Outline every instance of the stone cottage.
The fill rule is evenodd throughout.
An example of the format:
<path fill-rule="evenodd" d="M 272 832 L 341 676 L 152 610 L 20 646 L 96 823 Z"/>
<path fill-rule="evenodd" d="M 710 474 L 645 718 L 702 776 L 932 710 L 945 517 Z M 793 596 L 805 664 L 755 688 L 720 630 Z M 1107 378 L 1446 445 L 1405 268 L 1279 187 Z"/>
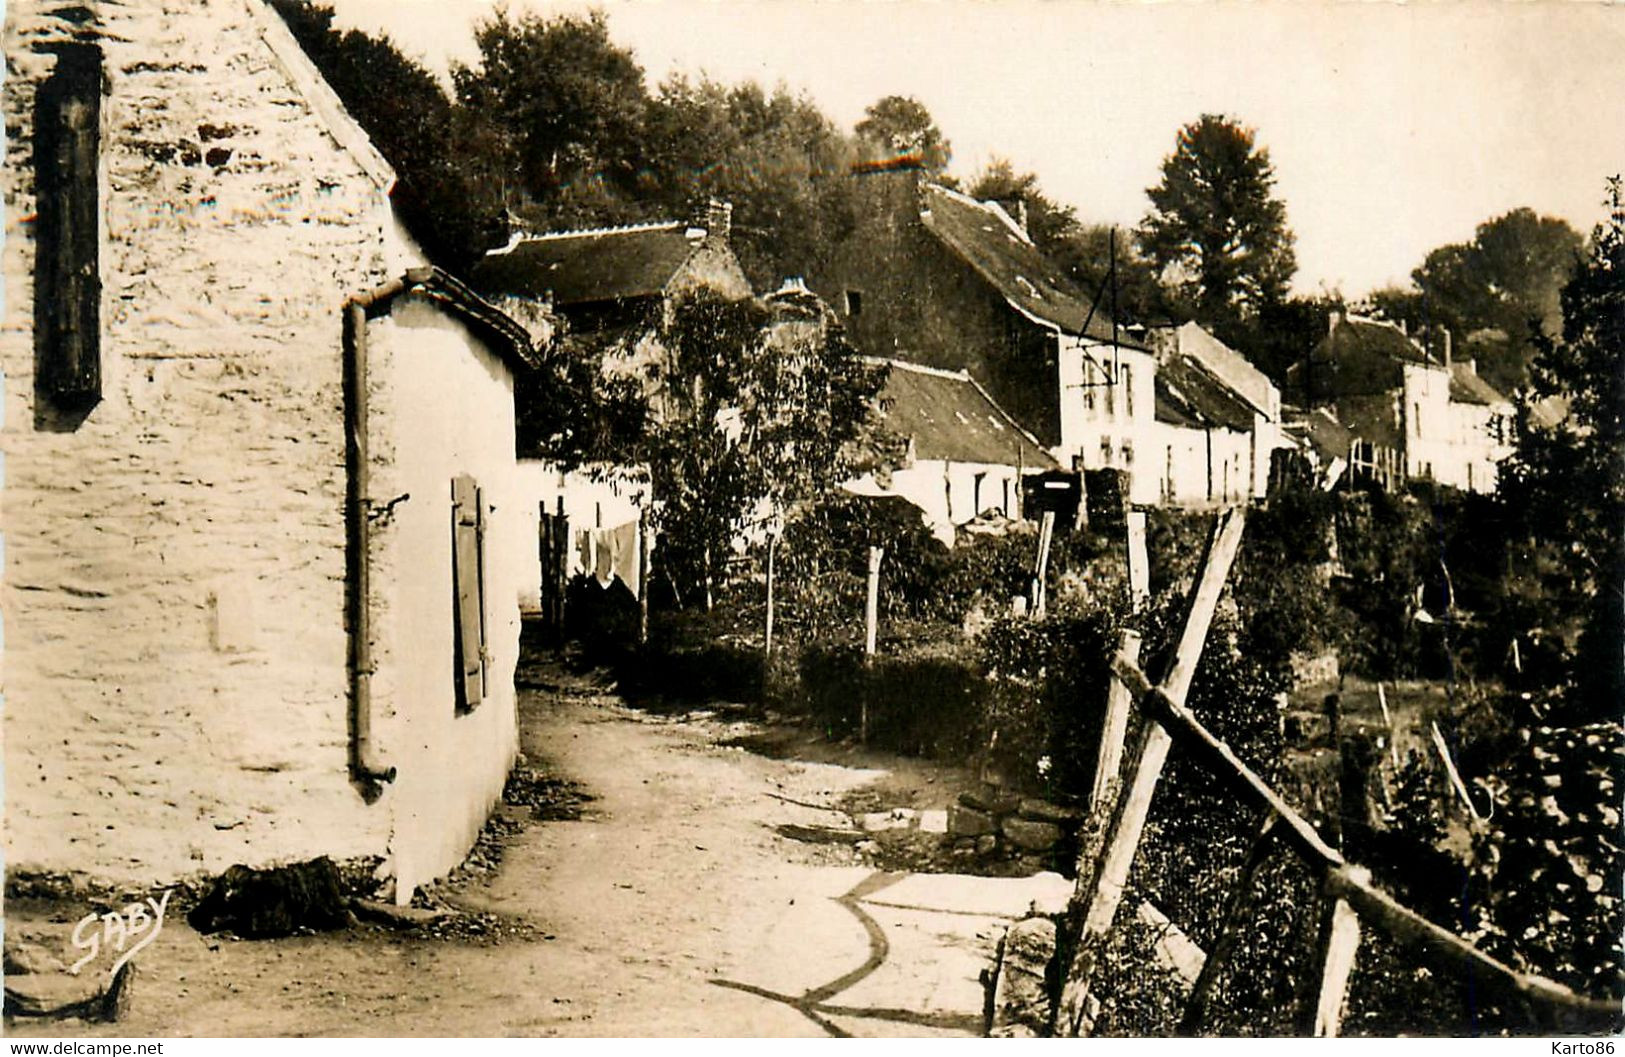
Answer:
<path fill-rule="evenodd" d="M 807 285 L 837 309 L 852 341 L 866 355 L 954 371 L 968 371 L 996 402 L 1066 465 L 1120 467 L 1126 442 L 1132 459 L 1136 435 L 1151 432 L 1152 354 L 1115 328 L 1104 306 L 1074 285 L 1034 244 L 1020 222 L 995 202 L 983 202 L 926 181 L 916 158 L 855 166 L 857 223 Z M 1110 443 L 1110 459 L 1102 464 L 1102 438 Z"/>
<path fill-rule="evenodd" d="M 519 566 L 530 553 L 515 495 L 513 381 L 536 361 L 529 332 L 450 276 L 427 266 L 389 207 L 394 176 L 263 0 L 56 4 L 16 0 L 6 9 L 5 311 L 0 351 L 4 380 L 5 841 L 8 870 L 59 871 L 136 884 L 319 856 L 378 863 L 401 899 L 463 858 L 500 791 L 517 746 L 512 674 L 517 655 Z"/>

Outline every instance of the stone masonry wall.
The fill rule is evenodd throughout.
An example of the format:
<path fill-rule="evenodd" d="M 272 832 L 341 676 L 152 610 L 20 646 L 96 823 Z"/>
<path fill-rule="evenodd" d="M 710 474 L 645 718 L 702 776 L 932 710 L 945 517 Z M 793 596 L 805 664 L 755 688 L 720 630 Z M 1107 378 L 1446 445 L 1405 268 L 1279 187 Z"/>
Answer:
<path fill-rule="evenodd" d="M 368 807 L 348 781 L 340 307 L 347 296 L 384 279 L 387 204 L 379 185 L 332 137 L 264 40 L 258 0 L 135 0 L 68 7 L 14 0 L 7 8 L 5 304 L 0 359 L 4 374 L 4 543 L 6 848 L 8 867 L 61 869 L 137 883 L 312 854 L 383 854 L 388 831 L 387 807 Z M 100 40 L 108 83 L 102 140 L 103 399 L 74 431 L 52 432 L 35 427 L 32 278 L 34 194 L 30 126 L 34 91 L 55 60 L 34 46 L 72 34 Z"/>

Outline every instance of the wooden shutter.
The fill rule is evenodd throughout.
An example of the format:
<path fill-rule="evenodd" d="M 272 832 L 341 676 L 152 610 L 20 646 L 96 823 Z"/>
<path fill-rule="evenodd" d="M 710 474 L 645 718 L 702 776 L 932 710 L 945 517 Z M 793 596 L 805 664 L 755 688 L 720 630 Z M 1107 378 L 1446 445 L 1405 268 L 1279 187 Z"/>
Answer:
<path fill-rule="evenodd" d="M 42 395 L 58 408 L 87 408 L 99 401 L 101 386 L 99 354 L 100 319 L 98 163 L 102 85 L 100 49 L 84 44 L 59 45 L 56 68 L 41 85 L 35 104 L 35 154 L 37 199 L 35 303 L 36 338 L 39 361 L 36 383 Z"/>
<path fill-rule="evenodd" d="M 485 655 L 482 568 L 483 507 L 479 489 L 472 477 L 461 474 L 452 480 L 454 646 L 454 658 L 459 708 L 472 709 L 483 699 Z"/>

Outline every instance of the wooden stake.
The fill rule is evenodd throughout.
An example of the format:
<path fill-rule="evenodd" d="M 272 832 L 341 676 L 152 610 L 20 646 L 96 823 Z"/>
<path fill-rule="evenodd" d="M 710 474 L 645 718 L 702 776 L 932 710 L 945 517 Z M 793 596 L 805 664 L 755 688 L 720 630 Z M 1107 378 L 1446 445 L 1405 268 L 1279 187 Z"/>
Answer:
<path fill-rule="evenodd" d="M 1142 511 L 1131 511 L 1127 518 L 1127 560 L 1132 607 L 1137 613 L 1149 598 L 1149 567 L 1146 534 L 1146 514 Z"/>
<path fill-rule="evenodd" d="M 1313 993 L 1313 1005 L 1305 1004 L 1300 1024 L 1302 1035 L 1321 1038 L 1336 1037 L 1339 1033 L 1347 995 L 1348 981 L 1353 969 L 1361 935 L 1359 917 L 1349 903 L 1342 899 L 1328 895 L 1319 926 L 1316 963 L 1320 968 L 1319 984 Z"/>
<path fill-rule="evenodd" d="M 1378 699 L 1386 730 L 1390 757 L 1396 773 L 1401 765 L 1397 751 L 1397 734 L 1386 699 L 1386 693 L 1383 685 L 1380 681 L 1377 685 Z"/>
<path fill-rule="evenodd" d="M 1063 1034 L 1075 1036 L 1087 1031 L 1086 1012 L 1089 1006 L 1090 975 L 1095 957 L 1112 925 L 1171 743 L 1168 733 L 1155 721 L 1147 721 L 1132 776 L 1125 793 L 1117 798 L 1098 861 L 1080 859 L 1070 917 L 1081 922 L 1080 934 L 1063 988 L 1058 1025 Z M 1186 622 L 1162 690 L 1171 701 L 1182 705 L 1193 678 L 1217 604 L 1240 544 L 1245 519 L 1242 507 L 1223 510 L 1217 519 L 1190 600 Z"/>
<path fill-rule="evenodd" d="M 640 645 L 647 644 L 649 633 L 649 584 L 650 572 L 648 536 L 649 520 L 647 509 L 642 509 L 640 513 L 638 528 L 638 555 L 639 587 L 638 594 L 639 616 L 638 641 Z"/>
<path fill-rule="evenodd" d="M 1178 1030 L 1179 1034 L 1189 1036 L 1199 1032 L 1205 1016 L 1207 1003 L 1218 978 L 1238 940 L 1256 876 L 1274 847 L 1275 829 L 1280 817 L 1270 810 L 1256 835 L 1230 894 L 1219 933 L 1208 953 L 1188 999 Z"/>
<path fill-rule="evenodd" d="M 1055 523 L 1055 512 L 1047 509 L 1042 516 L 1037 556 L 1035 562 L 1032 589 L 1033 605 L 1031 615 L 1036 619 L 1040 619 L 1044 616 L 1046 605 L 1046 574 Z"/>
<path fill-rule="evenodd" d="M 775 593 L 775 557 L 777 536 L 769 536 L 767 548 L 766 569 L 766 604 L 764 646 L 764 656 L 771 656 L 773 644 Z"/>
<path fill-rule="evenodd" d="M 1115 794 L 1118 782 L 1132 698 L 1120 679 L 1114 673 L 1108 688 L 1101 738 L 1089 801 L 1090 811 L 1103 810 Z M 1132 629 L 1120 631 L 1117 655 L 1137 663 L 1142 643 L 1142 634 Z"/>
<path fill-rule="evenodd" d="M 869 554 L 867 592 L 865 612 L 865 670 L 872 664 L 877 647 L 878 613 L 878 596 L 881 565 L 885 549 L 878 546 L 870 546 Z M 867 745 L 869 733 L 869 681 L 866 677 L 860 707 L 860 741 Z"/>
<path fill-rule="evenodd" d="M 1450 755 L 1447 744 L 1435 720 L 1430 724 L 1433 743 L 1445 767 L 1451 786 L 1463 804 L 1470 816 L 1475 820 L 1480 820 L 1480 816 L 1473 805 L 1463 781 Z"/>

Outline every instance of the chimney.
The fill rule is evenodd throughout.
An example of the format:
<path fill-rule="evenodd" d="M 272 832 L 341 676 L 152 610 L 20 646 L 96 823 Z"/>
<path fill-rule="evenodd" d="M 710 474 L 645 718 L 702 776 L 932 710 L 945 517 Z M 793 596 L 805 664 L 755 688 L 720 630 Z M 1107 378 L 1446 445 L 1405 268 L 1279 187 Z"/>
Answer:
<path fill-rule="evenodd" d="M 1030 230 L 1028 224 L 1028 207 L 1024 197 L 1018 197 L 1015 201 L 1016 220 L 1018 225 L 1024 234 L 1030 234 Z"/>
<path fill-rule="evenodd" d="M 1452 337 L 1451 332 L 1448 327 L 1442 328 L 1444 339 L 1443 348 L 1444 364 L 1447 368 L 1450 367 L 1452 359 Z"/>
<path fill-rule="evenodd" d="M 703 221 L 707 241 L 727 241 L 731 233 L 732 204 L 713 198 L 708 200 Z"/>

